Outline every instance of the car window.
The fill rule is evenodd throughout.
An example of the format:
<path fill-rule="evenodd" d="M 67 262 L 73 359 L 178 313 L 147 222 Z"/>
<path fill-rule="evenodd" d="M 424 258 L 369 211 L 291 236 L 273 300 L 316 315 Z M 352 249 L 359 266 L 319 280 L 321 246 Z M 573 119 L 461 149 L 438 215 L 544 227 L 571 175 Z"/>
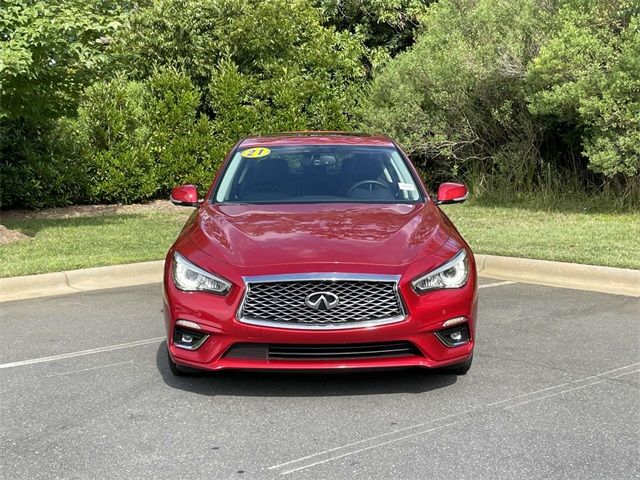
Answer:
<path fill-rule="evenodd" d="M 319 202 L 380 203 L 414 202 L 422 200 L 420 191 L 402 155 L 394 148 L 380 147 L 326 146 L 305 145 L 301 146 L 255 147 L 239 148 L 227 166 L 218 184 L 213 201 L 220 203 L 314 203 Z"/>

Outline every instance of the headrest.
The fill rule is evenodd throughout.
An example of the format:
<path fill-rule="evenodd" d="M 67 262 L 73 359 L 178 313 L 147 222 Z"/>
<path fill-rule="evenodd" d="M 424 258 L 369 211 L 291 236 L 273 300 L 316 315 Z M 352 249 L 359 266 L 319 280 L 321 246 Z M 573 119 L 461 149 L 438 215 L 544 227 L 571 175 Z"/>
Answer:
<path fill-rule="evenodd" d="M 354 179 L 358 180 L 371 179 L 377 179 L 383 171 L 381 158 L 377 155 L 372 155 L 364 153 L 360 153 L 352 156 L 343 161 L 342 170 L 344 174 L 349 176 Z"/>
<path fill-rule="evenodd" d="M 285 180 L 289 173 L 289 166 L 285 159 L 281 158 L 268 158 L 263 160 L 258 161 L 254 173 L 254 182 L 260 184 L 276 182 Z"/>

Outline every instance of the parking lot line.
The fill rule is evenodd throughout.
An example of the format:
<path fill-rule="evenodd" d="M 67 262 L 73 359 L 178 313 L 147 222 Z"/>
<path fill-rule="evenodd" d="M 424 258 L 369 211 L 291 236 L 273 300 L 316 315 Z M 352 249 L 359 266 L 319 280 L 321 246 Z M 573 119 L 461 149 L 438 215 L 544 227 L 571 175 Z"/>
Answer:
<path fill-rule="evenodd" d="M 635 371 L 627 372 L 623 373 L 612 377 L 610 378 L 619 378 L 623 376 L 636 373 L 640 373 L 640 370 L 633 370 Z"/>
<path fill-rule="evenodd" d="M 514 284 L 517 282 L 511 281 L 501 281 L 503 282 L 498 282 L 486 284 L 478 285 L 478 289 L 488 288 L 502 286 L 507 285 Z"/>
<path fill-rule="evenodd" d="M 367 442 L 410 430 L 425 426 L 429 424 L 448 419 L 472 412 L 474 410 L 478 409 L 479 407 L 475 408 L 427 421 L 422 423 L 413 425 L 375 436 L 336 447 L 312 454 L 293 460 L 269 467 L 268 470 L 280 468 L 291 464 L 296 463 L 316 457 L 325 454 L 350 447 Z"/>
<path fill-rule="evenodd" d="M 129 360 L 127 361 L 119 362 L 96 366 L 87 368 L 79 369 L 58 373 L 51 375 L 47 375 L 46 378 L 50 378 L 55 377 L 71 375 L 83 372 L 113 367 L 122 365 L 127 364 L 132 364 L 134 360 Z"/>
<path fill-rule="evenodd" d="M 356 450 L 351 451 L 329 458 L 318 461 L 314 463 L 303 466 L 282 472 L 281 475 L 285 475 L 306 469 L 351 455 L 363 452 L 389 444 L 428 433 L 455 425 L 461 422 L 453 422 L 447 424 L 420 431 L 407 435 L 389 440 Z"/>
<path fill-rule="evenodd" d="M 561 391 L 538 397 L 523 401 L 510 406 L 502 407 L 505 409 L 510 409 L 548 398 L 585 388 L 591 387 L 604 382 L 609 379 L 604 379 L 602 380 L 596 381 L 588 384 L 568 389 L 562 390 Z"/>
<path fill-rule="evenodd" d="M 566 382 L 553 386 L 519 395 L 463 411 L 443 417 L 400 429 L 378 435 L 309 455 L 293 460 L 269 467 L 268 470 L 278 469 L 293 464 L 297 464 L 316 457 L 348 448 L 357 445 L 400 433 L 404 431 L 410 430 L 443 420 L 467 414 L 477 410 L 490 409 L 494 406 L 547 391 L 601 377 L 616 372 L 640 365 L 640 362 L 637 362 L 576 380 L 571 382 Z M 377 448 L 381 446 L 405 439 L 428 433 L 442 428 L 460 423 L 459 420 L 448 424 L 424 430 L 370 445 L 366 447 L 350 451 L 308 464 L 281 472 L 280 475 L 285 475 L 309 468 L 354 454 Z M 537 397 L 508 406 L 498 407 L 497 410 L 508 410 L 526 404 L 600 384 L 627 374 L 637 373 L 640 369 L 595 381 L 588 384 L 566 389 L 561 391 Z"/>
<path fill-rule="evenodd" d="M 632 367 L 640 365 L 640 362 L 620 367 L 597 374 L 582 378 L 569 382 L 565 382 L 557 385 L 534 391 L 523 394 L 513 397 L 491 403 L 486 405 L 486 407 L 489 407 L 512 401 L 521 398 L 533 395 L 565 386 L 577 383 L 585 382 L 585 381 L 596 378 L 626 369 Z M 616 377 L 610 377 L 613 378 L 618 378 Z"/>
<path fill-rule="evenodd" d="M 70 358 L 94 354 L 129 348 L 160 342 L 166 338 L 163 336 L 143 340 L 108 346 L 62 354 L 25 360 L 0 364 L 0 369 L 10 368 L 27 365 L 50 362 Z"/>

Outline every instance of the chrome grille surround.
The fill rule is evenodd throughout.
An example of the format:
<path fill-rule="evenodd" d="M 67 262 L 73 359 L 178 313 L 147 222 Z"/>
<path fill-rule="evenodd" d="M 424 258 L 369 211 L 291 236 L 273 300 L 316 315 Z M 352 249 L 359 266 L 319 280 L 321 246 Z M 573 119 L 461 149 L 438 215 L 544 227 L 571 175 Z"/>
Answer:
<path fill-rule="evenodd" d="M 304 329 L 327 330 L 362 328 L 400 322 L 406 319 L 405 309 L 398 289 L 399 275 L 358 274 L 346 273 L 303 273 L 299 274 L 273 275 L 243 277 L 245 285 L 245 293 L 237 313 L 240 322 L 247 324 L 289 329 Z M 305 299 L 308 295 L 317 292 L 333 292 L 340 298 L 339 304 L 330 310 L 318 311 L 306 306 Z"/>

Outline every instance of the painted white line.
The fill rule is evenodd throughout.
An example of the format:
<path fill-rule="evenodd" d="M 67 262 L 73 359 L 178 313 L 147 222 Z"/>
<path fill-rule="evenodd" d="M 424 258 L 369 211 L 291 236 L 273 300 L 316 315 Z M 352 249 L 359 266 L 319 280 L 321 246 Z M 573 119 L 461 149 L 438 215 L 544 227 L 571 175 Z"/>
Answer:
<path fill-rule="evenodd" d="M 587 377 L 582 378 L 569 382 L 565 382 L 561 384 L 530 392 L 498 401 L 486 405 L 484 406 L 489 407 L 512 401 L 516 399 L 525 397 L 533 395 L 565 386 L 586 381 L 591 379 L 600 377 L 621 370 L 639 365 L 640 365 L 640 362 L 631 364 L 611 370 Z"/>
<path fill-rule="evenodd" d="M 322 451 L 290 461 L 269 467 L 267 468 L 270 470 L 279 468 L 306 460 L 338 450 L 344 449 L 353 446 L 392 435 L 394 435 L 405 431 L 423 427 L 429 424 L 448 419 L 468 413 L 469 413 L 481 407 L 477 407 L 472 409 L 467 410 L 453 414 L 431 420 L 418 424 L 396 430 L 368 438 Z"/>
<path fill-rule="evenodd" d="M 486 284 L 478 285 L 478 289 L 489 288 L 507 285 L 517 283 L 513 281 L 501 281 L 503 282 L 498 282 Z"/>
<path fill-rule="evenodd" d="M 137 341 L 85 350 L 50 356 L 13 362 L 0 364 L 0 369 L 10 368 L 27 365 L 50 362 L 70 358 L 94 354 L 129 348 L 155 343 L 160 342 L 166 338 L 163 336 Z"/>
<path fill-rule="evenodd" d="M 639 365 L 638 362 L 587 377 L 519 395 L 495 402 L 487 404 L 482 407 L 476 407 L 460 412 L 382 434 L 339 446 L 276 465 L 267 468 L 269 470 L 278 469 L 295 463 L 299 463 L 309 459 L 364 443 L 372 441 L 424 426 L 432 423 L 466 414 L 476 410 L 479 410 L 551 390 L 596 378 L 615 372 Z M 354 450 L 297 468 L 282 472 L 281 476 L 357 453 L 365 451 L 398 441 L 459 423 L 460 421 L 436 427 L 389 440 L 360 449 Z M 589 384 L 567 389 L 558 392 L 524 401 L 507 407 L 500 407 L 505 410 L 558 395 L 600 384 L 612 379 L 617 377 L 606 378 Z M 620 376 L 640 371 L 636 370 L 618 375 Z"/>
<path fill-rule="evenodd" d="M 588 380 L 593 378 L 597 378 L 615 372 L 639 365 L 640 365 L 640 362 L 632 364 L 631 364 L 611 370 L 604 372 L 591 376 L 571 382 L 572 383 L 576 383 Z M 613 377 L 611 378 L 615 378 L 617 377 Z"/>
<path fill-rule="evenodd" d="M 637 370 L 633 371 L 624 373 L 611 377 L 612 378 L 619 378 L 623 376 L 636 373 L 640 373 L 640 370 Z"/>
<path fill-rule="evenodd" d="M 51 375 L 47 375 L 46 378 L 65 376 L 88 371 L 106 368 L 127 364 L 132 364 L 134 360 L 125 361 L 114 363 L 87 368 L 70 371 L 55 374 Z"/>
<path fill-rule="evenodd" d="M 407 439 L 445 428 L 461 423 L 462 422 L 455 422 L 417 432 L 402 437 L 396 438 L 369 446 L 361 449 L 355 450 L 310 464 L 293 469 L 282 472 L 281 475 L 285 475 L 309 468 L 345 457 L 351 455 L 359 453 L 386 445 L 392 443 Z"/>
<path fill-rule="evenodd" d="M 530 392 L 498 401 L 485 405 L 486 407 L 490 407 L 511 401 L 515 399 L 524 397 L 551 390 L 556 389 L 570 384 L 573 382 L 566 382 L 561 384 Z"/>
<path fill-rule="evenodd" d="M 640 372 L 640 370 L 636 370 L 624 373 L 584 385 L 577 387 L 564 390 L 551 394 L 539 397 L 529 400 L 505 407 L 505 409 L 510 409 L 533 402 L 541 400 L 555 396 L 589 387 L 606 382 L 608 380 L 615 379 L 626 375 Z M 589 377 L 587 377 L 579 381 L 584 381 L 594 378 L 601 377 L 612 372 L 618 371 L 639 364 L 630 365 L 605 372 Z M 575 381 L 574 383 L 579 382 Z"/>
<path fill-rule="evenodd" d="M 605 380 L 601 380 L 577 387 L 560 391 L 555 393 L 535 398 L 518 403 L 510 406 L 504 407 L 504 409 L 510 409 L 515 408 L 519 406 L 542 400 L 548 398 L 574 391 L 593 386 L 607 381 L 607 379 L 603 379 Z"/>

